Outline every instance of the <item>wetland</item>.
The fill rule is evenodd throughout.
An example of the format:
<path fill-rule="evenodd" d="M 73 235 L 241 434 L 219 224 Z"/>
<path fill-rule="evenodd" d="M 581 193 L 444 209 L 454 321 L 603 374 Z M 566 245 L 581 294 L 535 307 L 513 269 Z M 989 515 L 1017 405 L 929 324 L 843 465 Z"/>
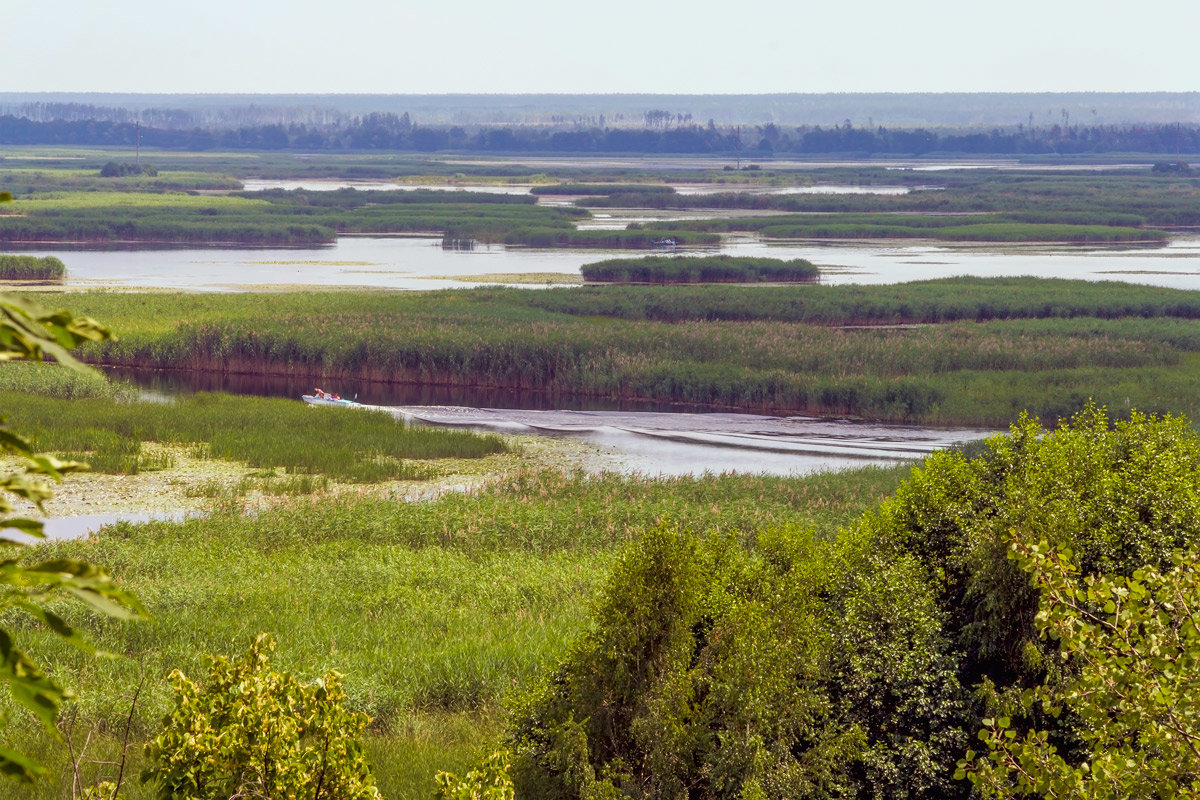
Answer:
<path fill-rule="evenodd" d="M 114 658 L 95 661 L 31 623 L 18 629 L 75 692 L 76 743 L 89 731 L 96 779 L 121 755 L 124 725 L 140 745 L 172 703 L 163 675 L 175 668 L 199 673 L 204 653 L 238 653 L 254 634 L 272 632 L 282 666 L 307 678 L 333 667 L 344 673 L 349 705 L 372 716 L 364 746 L 385 798 L 428 798 L 438 770 L 466 771 L 511 737 L 515 709 L 601 629 L 618 587 L 645 566 L 656 542 L 675 542 L 681 570 L 731 563 L 741 572 L 722 586 L 796 566 L 786 592 L 862 600 L 859 610 L 929 608 L 904 555 L 874 563 L 879 504 L 913 501 L 933 474 L 986 475 L 1054 437 L 1030 434 L 1024 411 L 1046 424 L 1090 424 L 1089 400 L 1106 407 L 1128 434 L 1111 452 L 1140 441 L 1138 411 L 1200 418 L 1200 209 L 1195 178 L 1122 170 L 938 164 L 934 174 L 879 165 L 784 165 L 729 176 L 698 161 L 658 171 L 650 161 L 582 159 L 371 166 L 370 178 L 342 169 L 336 157 L 289 175 L 282 157 L 253 158 L 157 156 L 158 174 L 107 185 L 72 161 L 7 174 L 17 191 L 5 251 L 62 260 L 63 280 L 36 290 L 41 303 L 102 320 L 118 338 L 86 344 L 76 354 L 112 377 L 80 376 L 49 365 L 3 364 L 0 400 L 13 428 L 28 433 L 38 449 L 91 462 L 92 472 L 67 477 L 45 509 L 99 531 L 38 544 L 36 554 L 102 563 L 145 603 L 151 618 L 125 624 L 60 604 Z M 677 262 L 721 256 L 810 261 L 819 277 L 810 284 L 575 285 L 593 263 L 645 255 Z M 934 218 L 994 216 L 984 241 L 896 238 L 866 214 L 931 226 Z M 53 769 L 56 792 L 70 794 L 72 752 L 17 715 L 4 733 Z M 362 400 L 367 409 L 310 409 L 298 401 L 316 385 Z M 1012 441 L 977 442 L 1017 422 Z M 137 746 L 128 755 L 134 773 L 145 759 Z M 849 666 L 834 683 L 859 686 Z"/>

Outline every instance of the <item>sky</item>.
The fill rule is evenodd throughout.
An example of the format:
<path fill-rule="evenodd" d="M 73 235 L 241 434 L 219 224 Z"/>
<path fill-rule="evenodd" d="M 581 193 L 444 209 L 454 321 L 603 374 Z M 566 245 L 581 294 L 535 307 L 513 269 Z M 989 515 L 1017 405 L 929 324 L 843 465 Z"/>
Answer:
<path fill-rule="evenodd" d="M 1136 4 L 1097 0 L 1011 0 L 989 3 L 937 0 L 744 0 L 740 2 L 636 0 L 585 2 L 561 0 L 328 0 L 324 1 L 197 0 L 0 0 L 0 91 L 196 93 L 596 93 L 745 94 L 784 92 L 1200 91 L 1200 3 L 1195 0 L 1140 0 Z"/>

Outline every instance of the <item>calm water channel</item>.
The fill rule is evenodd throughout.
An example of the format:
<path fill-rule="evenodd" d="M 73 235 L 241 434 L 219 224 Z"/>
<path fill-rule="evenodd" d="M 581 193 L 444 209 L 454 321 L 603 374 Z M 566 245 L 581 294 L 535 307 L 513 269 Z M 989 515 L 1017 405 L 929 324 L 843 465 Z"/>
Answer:
<path fill-rule="evenodd" d="M 495 283 L 496 277 L 534 273 L 578 276 L 580 265 L 608 258 L 632 255 L 627 251 L 578 250 L 568 251 L 479 246 L 471 251 L 443 250 L 437 237 L 349 236 L 325 247 L 310 249 L 260 248 L 98 249 L 38 248 L 37 253 L 58 256 L 67 265 L 67 288 L 80 289 L 99 287 L 176 289 L 198 291 L 241 291 L 282 287 L 318 287 L 351 286 L 415 290 L 443 289 Z M 1200 237 L 1179 237 L 1166 246 L 1125 248 L 967 245 L 946 246 L 925 242 L 768 242 L 754 236 L 732 236 L 720 247 L 703 252 L 809 260 L 821 267 L 823 284 L 885 284 L 963 275 L 990 277 L 1029 276 L 1091 280 L 1113 280 L 1185 289 L 1200 289 Z M 593 227 L 623 227 L 629 220 L 657 218 L 645 213 L 596 215 Z M 679 257 L 700 254 L 680 252 Z"/>

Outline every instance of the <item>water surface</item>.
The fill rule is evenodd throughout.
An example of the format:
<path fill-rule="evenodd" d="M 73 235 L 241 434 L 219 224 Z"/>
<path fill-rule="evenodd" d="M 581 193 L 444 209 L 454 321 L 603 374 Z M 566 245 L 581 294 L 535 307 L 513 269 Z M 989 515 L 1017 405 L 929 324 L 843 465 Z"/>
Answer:
<path fill-rule="evenodd" d="M 353 286 L 414 290 L 461 288 L 490 282 L 479 276 L 540 273 L 578 276 L 581 265 L 609 258 L 641 256 L 646 252 L 611 250 L 550 250 L 482 245 L 468 251 L 443 249 L 437 237 L 344 236 L 334 244 L 318 248 L 235 248 L 103 249 L 38 248 L 37 253 L 60 257 L 67 266 L 67 289 L 100 287 L 173 289 L 199 291 L 240 291 L 276 288 Z M 967 275 L 985 277 L 1027 276 L 1092 280 L 1113 280 L 1184 289 L 1200 289 L 1200 236 L 1180 237 L 1163 246 L 1122 247 L 970 244 L 945 244 L 923 241 L 792 242 L 768 240 L 752 235 L 733 235 L 717 248 L 675 251 L 681 257 L 716 253 L 810 260 L 822 269 L 822 284 L 884 284 Z M 632 219 L 659 219 L 669 215 L 616 212 L 595 218 L 596 227 L 623 227 Z"/>
<path fill-rule="evenodd" d="M 980 439 L 994 432 L 983 429 L 957 428 L 941 429 L 795 416 L 782 417 L 723 412 L 703 413 L 554 410 L 522 410 L 442 406 L 406 406 L 386 409 L 400 416 L 428 424 L 497 432 L 576 437 L 618 453 L 620 471 L 653 475 L 679 475 L 730 472 L 799 475 L 871 465 L 889 466 L 918 460 L 936 450 Z"/>

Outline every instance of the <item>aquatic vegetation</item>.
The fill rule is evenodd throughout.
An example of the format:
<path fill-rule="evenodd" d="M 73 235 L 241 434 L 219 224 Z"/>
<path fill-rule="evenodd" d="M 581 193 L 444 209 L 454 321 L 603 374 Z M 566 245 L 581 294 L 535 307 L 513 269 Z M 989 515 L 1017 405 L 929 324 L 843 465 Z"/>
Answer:
<path fill-rule="evenodd" d="M 65 276 L 65 266 L 59 258 L 49 256 L 42 257 L 19 255 L 0 255 L 0 280 L 37 281 L 61 281 Z"/>
<path fill-rule="evenodd" d="M 763 282 L 811 282 L 817 279 L 820 271 L 812 263 L 802 259 L 784 261 L 779 259 L 739 257 L 720 255 L 714 256 L 681 258 L 665 256 L 650 256 L 637 259 L 610 259 L 583 265 L 580 270 L 586 280 L 594 282 L 617 283 L 650 283 L 673 284 L 738 282 L 742 283 Z"/>

